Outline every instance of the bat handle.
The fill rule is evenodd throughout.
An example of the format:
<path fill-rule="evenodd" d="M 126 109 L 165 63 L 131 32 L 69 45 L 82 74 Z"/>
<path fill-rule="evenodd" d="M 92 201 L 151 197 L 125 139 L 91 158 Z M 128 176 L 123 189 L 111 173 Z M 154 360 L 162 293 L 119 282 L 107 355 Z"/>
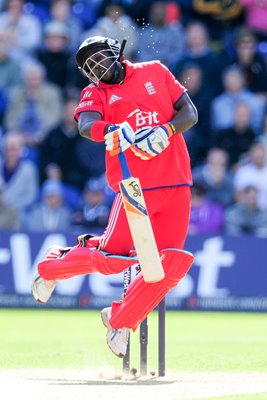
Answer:
<path fill-rule="evenodd" d="M 126 158 L 123 152 L 120 152 L 118 155 L 118 157 L 122 172 L 122 178 L 125 179 L 129 178 L 131 175 L 131 173 L 128 166 Z M 109 131 L 111 131 L 115 129 L 116 128 L 109 127 Z M 125 42 L 126 44 L 126 41 Z"/>
<path fill-rule="evenodd" d="M 126 179 L 130 177 L 131 175 L 127 162 L 125 155 L 122 151 L 121 153 L 119 153 L 118 157 L 120 164 L 122 172 L 123 179 Z"/>

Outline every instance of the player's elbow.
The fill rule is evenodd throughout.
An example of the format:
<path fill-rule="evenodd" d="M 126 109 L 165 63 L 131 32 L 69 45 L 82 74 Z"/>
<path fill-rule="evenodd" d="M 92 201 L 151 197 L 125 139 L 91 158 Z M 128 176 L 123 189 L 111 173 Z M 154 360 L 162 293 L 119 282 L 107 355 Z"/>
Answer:
<path fill-rule="evenodd" d="M 197 124 L 198 120 L 198 112 L 196 107 L 192 104 L 190 104 L 188 111 L 188 118 L 190 122 L 191 126 L 191 127 Z"/>
<path fill-rule="evenodd" d="M 80 136 L 84 137 L 85 138 L 89 138 L 90 136 L 90 130 L 87 129 L 89 128 L 87 128 L 82 127 L 78 129 L 79 131 Z"/>
<path fill-rule="evenodd" d="M 83 137 L 89 139 L 87 138 L 91 139 L 91 124 L 85 123 L 80 122 L 80 119 L 78 123 L 78 128 L 79 134 Z"/>

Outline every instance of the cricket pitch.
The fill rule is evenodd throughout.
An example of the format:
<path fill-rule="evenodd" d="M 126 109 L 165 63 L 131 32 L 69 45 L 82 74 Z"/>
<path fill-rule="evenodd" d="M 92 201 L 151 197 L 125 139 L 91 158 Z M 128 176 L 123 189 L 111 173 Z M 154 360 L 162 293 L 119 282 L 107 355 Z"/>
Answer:
<path fill-rule="evenodd" d="M 104 367 L 96 370 L 88 369 L 65 369 L 61 370 L 41 369 L 0 370 L 0 376 L 1 392 L 6 394 L 3 398 L 10 400 L 20 399 L 48 400 L 81 400 L 88 399 L 99 400 L 103 399 L 116 400 L 123 398 L 134 400 L 142 398 L 157 400 L 178 400 L 211 399 L 218 396 L 239 396 L 244 395 L 245 400 L 248 394 L 254 395 L 265 392 L 267 400 L 267 373 L 261 372 L 236 373 L 218 372 L 185 372 L 181 371 L 166 373 L 166 377 L 156 377 L 138 378 L 132 376 L 123 377 L 107 367 Z"/>

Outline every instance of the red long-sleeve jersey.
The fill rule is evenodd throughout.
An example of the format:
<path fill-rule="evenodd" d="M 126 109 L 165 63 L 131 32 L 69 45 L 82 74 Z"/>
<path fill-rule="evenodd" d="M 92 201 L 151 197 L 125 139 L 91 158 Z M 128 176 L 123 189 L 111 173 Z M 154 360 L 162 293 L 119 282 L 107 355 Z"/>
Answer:
<path fill-rule="evenodd" d="M 157 126 L 169 122 L 174 116 L 174 105 L 184 93 L 186 89 L 180 84 L 166 67 L 158 61 L 132 64 L 128 61 L 124 61 L 126 76 L 123 83 L 110 85 L 100 82 L 98 87 L 92 84 L 83 89 L 80 102 L 75 111 L 75 119 L 78 120 L 80 113 L 84 111 L 92 111 L 97 112 L 101 115 L 101 119 L 111 124 L 117 124 L 128 121 L 134 130 L 150 126 Z M 190 161 L 186 145 L 182 134 L 178 132 L 170 138 L 171 144 L 162 153 L 150 160 L 143 160 L 138 157 L 129 149 L 125 151 L 129 168 L 133 176 L 139 177 L 143 189 L 149 189 L 192 184 Z M 118 182 L 123 178 L 117 156 L 112 157 L 106 151 L 106 173 L 109 184 L 114 191 L 118 192 Z M 105 140 L 103 135 L 100 140 Z"/>

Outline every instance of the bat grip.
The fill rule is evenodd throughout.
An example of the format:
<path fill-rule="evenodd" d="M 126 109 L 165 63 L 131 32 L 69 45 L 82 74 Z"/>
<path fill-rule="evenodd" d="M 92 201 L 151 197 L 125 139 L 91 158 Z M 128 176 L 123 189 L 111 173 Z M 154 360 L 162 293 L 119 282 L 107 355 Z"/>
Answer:
<path fill-rule="evenodd" d="M 118 154 L 118 157 L 122 172 L 122 178 L 125 179 L 129 178 L 131 175 L 127 162 L 126 158 L 123 152 L 122 152 Z M 110 127 L 109 130 L 110 131 L 114 130 L 115 128 Z"/>
<path fill-rule="evenodd" d="M 122 175 L 123 179 L 126 179 L 130 177 L 131 175 L 127 162 L 126 158 L 123 152 L 122 152 L 120 153 L 119 153 L 118 157 L 120 164 L 122 172 Z"/>

